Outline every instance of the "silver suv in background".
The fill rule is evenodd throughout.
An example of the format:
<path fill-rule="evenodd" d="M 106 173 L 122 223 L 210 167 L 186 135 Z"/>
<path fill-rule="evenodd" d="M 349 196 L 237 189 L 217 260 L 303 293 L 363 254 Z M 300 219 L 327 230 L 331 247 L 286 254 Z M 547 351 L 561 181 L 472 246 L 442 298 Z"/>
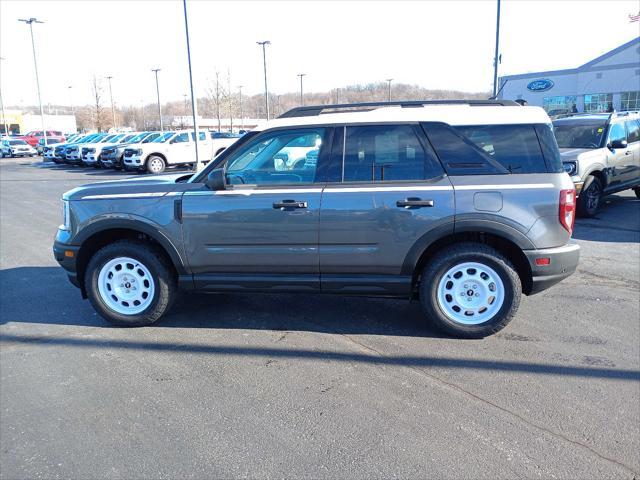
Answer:
<path fill-rule="evenodd" d="M 523 107 L 512 101 L 454 101 L 394 102 L 298 107 L 248 133 L 220 154 L 201 172 L 94 184 L 73 189 L 63 195 L 63 221 L 54 240 L 54 256 L 99 314 L 112 323 L 130 326 L 152 324 L 168 311 L 179 289 L 212 292 L 287 292 L 419 298 L 426 318 L 451 335 L 478 339 L 503 329 L 515 315 L 522 296 L 538 293 L 572 274 L 578 265 L 579 246 L 571 241 L 575 210 L 575 188 L 563 167 L 548 115 L 539 107 Z"/>
<path fill-rule="evenodd" d="M 578 198 L 577 202 L 578 216 L 593 217 L 597 212 L 603 196 L 631 188 L 640 199 L 640 115 L 636 112 L 621 112 L 608 114 L 578 114 L 553 121 L 555 135 L 561 152 L 564 169 L 571 177 L 576 187 Z"/>

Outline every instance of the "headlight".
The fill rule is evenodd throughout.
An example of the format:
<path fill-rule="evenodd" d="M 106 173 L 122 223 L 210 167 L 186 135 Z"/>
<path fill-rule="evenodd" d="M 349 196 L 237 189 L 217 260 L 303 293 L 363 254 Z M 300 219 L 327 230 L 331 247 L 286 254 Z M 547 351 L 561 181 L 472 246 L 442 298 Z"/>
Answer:
<path fill-rule="evenodd" d="M 59 227 L 60 230 L 70 231 L 71 230 L 70 225 L 70 202 L 67 200 L 62 200 L 63 214 L 63 221 L 61 225 Z"/>
<path fill-rule="evenodd" d="M 140 155 L 142 154 L 142 149 L 137 149 L 136 152 L 139 156 Z"/>
<path fill-rule="evenodd" d="M 576 162 L 564 162 L 563 165 L 564 171 L 570 175 L 571 176 L 575 175 L 577 172 L 577 166 Z"/>

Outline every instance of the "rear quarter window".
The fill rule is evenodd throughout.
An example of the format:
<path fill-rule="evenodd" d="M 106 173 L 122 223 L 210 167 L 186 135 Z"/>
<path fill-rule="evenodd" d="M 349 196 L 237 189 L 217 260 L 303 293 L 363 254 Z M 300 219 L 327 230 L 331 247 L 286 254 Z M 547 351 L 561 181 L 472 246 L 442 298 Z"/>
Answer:
<path fill-rule="evenodd" d="M 431 123 L 423 125 L 429 139 L 449 175 L 546 173 L 550 171 L 562 171 L 556 144 L 549 126 L 545 126 L 548 132 L 542 130 L 548 154 L 551 158 L 547 162 L 535 125 L 493 125 L 453 126 L 440 123 Z M 558 164 L 551 168 L 550 163 Z"/>

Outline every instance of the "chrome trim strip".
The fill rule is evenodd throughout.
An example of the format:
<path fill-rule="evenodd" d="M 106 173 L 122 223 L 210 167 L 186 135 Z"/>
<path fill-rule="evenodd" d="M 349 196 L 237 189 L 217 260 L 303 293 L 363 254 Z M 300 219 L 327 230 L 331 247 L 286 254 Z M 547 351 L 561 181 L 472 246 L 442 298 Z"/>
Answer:
<path fill-rule="evenodd" d="M 525 189 L 548 189 L 555 188 L 554 184 L 550 183 L 541 183 L 539 184 L 505 184 L 483 185 L 454 185 L 454 190 L 502 190 Z"/>

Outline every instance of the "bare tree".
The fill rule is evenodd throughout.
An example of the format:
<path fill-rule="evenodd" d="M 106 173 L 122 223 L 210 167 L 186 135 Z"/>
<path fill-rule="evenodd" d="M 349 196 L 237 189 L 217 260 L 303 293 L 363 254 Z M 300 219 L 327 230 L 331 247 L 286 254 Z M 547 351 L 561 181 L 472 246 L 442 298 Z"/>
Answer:
<path fill-rule="evenodd" d="M 227 94 L 225 92 L 224 88 L 220 82 L 220 75 L 217 70 L 215 73 L 215 79 L 207 89 L 206 91 L 210 108 L 209 110 L 213 112 L 218 124 L 218 131 L 221 131 L 221 110 Z"/>
<path fill-rule="evenodd" d="M 94 99 L 93 122 L 94 126 L 98 131 L 102 131 L 103 126 L 102 119 L 103 114 L 104 110 L 101 104 L 101 100 L 102 88 L 96 76 L 93 76 L 92 84 Z"/>

